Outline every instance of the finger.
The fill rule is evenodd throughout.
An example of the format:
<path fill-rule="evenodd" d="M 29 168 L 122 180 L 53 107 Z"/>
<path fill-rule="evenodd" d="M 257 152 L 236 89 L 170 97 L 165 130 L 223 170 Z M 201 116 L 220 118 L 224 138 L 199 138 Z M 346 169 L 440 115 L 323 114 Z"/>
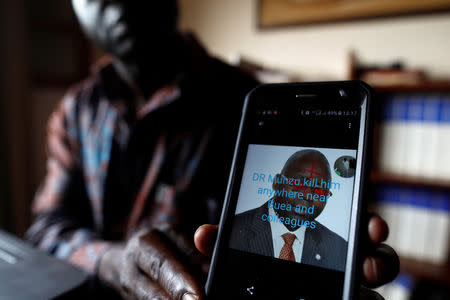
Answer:
<path fill-rule="evenodd" d="M 159 284 L 172 299 L 198 299 L 202 293 L 202 288 L 181 262 L 175 255 L 173 251 L 164 240 L 161 233 L 155 230 L 153 230 L 139 238 L 139 248 L 136 261 L 140 269 L 146 274 L 157 284 Z"/>
<path fill-rule="evenodd" d="M 384 300 L 384 298 L 378 293 L 374 291 L 364 287 L 361 287 L 360 290 L 360 297 L 358 297 L 362 300 Z"/>
<path fill-rule="evenodd" d="M 205 255 L 210 257 L 212 254 L 214 248 L 214 244 L 216 240 L 218 231 L 218 226 L 216 225 L 205 224 L 205 225 L 200 226 L 197 230 L 194 235 L 194 241 L 196 246 L 199 251 Z"/>
<path fill-rule="evenodd" d="M 191 268 L 190 269 L 191 273 L 197 278 L 201 280 L 206 280 L 206 276 L 209 270 L 209 258 L 204 255 L 198 251 L 194 244 L 192 237 L 189 237 L 179 231 L 175 226 L 158 226 L 158 230 L 168 237 L 169 237 L 170 243 L 174 245 L 179 251 L 176 253 L 183 259 L 182 262 L 186 261 Z"/>
<path fill-rule="evenodd" d="M 170 296 L 157 284 L 144 275 L 140 274 L 129 284 L 128 290 L 126 294 L 127 298 L 132 298 L 141 300 L 154 299 L 167 300 L 171 300 Z"/>
<path fill-rule="evenodd" d="M 375 214 L 373 214 L 370 218 L 368 224 L 368 234 L 369 238 L 372 243 L 380 243 L 384 242 L 387 238 L 389 233 L 389 228 L 386 222 L 379 216 Z"/>
<path fill-rule="evenodd" d="M 398 275 L 399 269 L 399 259 L 397 255 L 393 249 L 389 245 L 381 244 L 372 251 L 369 256 L 365 259 L 363 264 L 364 284 L 369 287 L 375 287 L 380 286 L 391 281 Z"/>
<path fill-rule="evenodd" d="M 178 231 L 173 227 L 158 227 L 158 229 L 164 233 L 176 247 L 180 252 L 184 256 L 188 258 L 191 262 L 196 263 L 206 263 L 208 260 L 198 251 L 193 242 L 192 237 L 188 237 L 184 234 L 183 234 Z"/>

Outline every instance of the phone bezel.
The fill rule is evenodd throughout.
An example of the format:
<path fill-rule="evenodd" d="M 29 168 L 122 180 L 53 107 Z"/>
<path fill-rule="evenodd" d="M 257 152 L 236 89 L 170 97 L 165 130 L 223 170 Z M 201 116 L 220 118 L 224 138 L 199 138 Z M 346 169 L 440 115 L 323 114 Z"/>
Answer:
<path fill-rule="evenodd" d="M 360 245 L 364 243 L 360 228 L 363 222 L 366 205 L 364 194 L 367 190 L 366 185 L 371 162 L 370 155 L 372 146 L 371 139 L 372 126 L 371 109 L 371 105 L 373 94 L 372 89 L 365 83 L 361 81 L 339 81 L 335 82 L 318 82 L 298 83 L 276 84 L 267 84 L 261 85 L 251 91 L 247 96 L 244 103 L 242 114 L 236 145 L 234 152 L 232 166 L 229 178 L 222 211 L 217 239 L 215 245 L 206 287 L 206 295 L 210 295 L 215 284 L 214 279 L 216 276 L 217 264 L 222 255 L 224 244 L 223 234 L 226 226 L 228 227 L 230 219 L 230 213 L 229 208 L 232 203 L 231 194 L 234 184 L 237 166 L 236 165 L 239 153 L 242 146 L 242 136 L 251 104 L 263 95 L 268 91 L 280 91 L 285 89 L 286 93 L 279 97 L 294 97 L 298 98 L 297 95 L 303 93 L 309 96 L 326 92 L 335 92 L 340 93 L 340 89 L 344 89 L 352 94 L 359 93 L 365 96 L 361 100 L 361 112 L 359 132 L 359 139 L 357 151 L 357 163 L 353 196 L 352 211 L 350 215 L 350 222 L 347 257 L 344 276 L 343 299 L 352 299 L 357 291 L 359 284 L 359 277 L 361 270 L 361 260 L 363 251 L 356 251 Z"/>

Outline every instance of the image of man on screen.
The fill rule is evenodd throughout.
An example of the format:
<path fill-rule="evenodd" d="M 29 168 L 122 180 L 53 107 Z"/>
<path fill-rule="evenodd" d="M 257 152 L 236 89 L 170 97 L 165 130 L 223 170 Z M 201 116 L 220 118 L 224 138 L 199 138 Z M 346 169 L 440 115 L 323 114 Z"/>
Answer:
<path fill-rule="evenodd" d="M 289 157 L 280 173 L 275 175 L 272 185 L 274 195 L 260 207 L 237 214 L 235 218 L 230 243 L 230 248 L 258 254 L 335 270 L 344 271 L 347 247 L 347 242 L 337 234 L 316 220 L 332 197 L 331 186 L 331 174 L 329 162 L 323 154 L 316 150 L 300 150 Z"/>

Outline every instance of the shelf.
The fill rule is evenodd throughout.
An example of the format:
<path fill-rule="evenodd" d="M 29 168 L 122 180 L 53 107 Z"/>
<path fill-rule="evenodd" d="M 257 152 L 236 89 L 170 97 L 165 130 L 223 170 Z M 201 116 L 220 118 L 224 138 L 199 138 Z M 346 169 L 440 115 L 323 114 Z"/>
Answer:
<path fill-rule="evenodd" d="M 413 276 L 417 279 L 421 280 L 425 280 L 439 283 L 450 286 L 450 264 L 440 265 L 405 257 L 400 257 L 400 268 L 401 272 L 406 272 Z"/>
<path fill-rule="evenodd" d="M 433 81 L 410 85 L 403 85 L 381 86 L 373 85 L 372 87 L 375 91 L 380 92 L 450 92 L 450 81 L 446 80 L 441 81 Z"/>
<path fill-rule="evenodd" d="M 404 175 L 399 175 L 376 171 L 372 171 L 370 178 L 372 182 L 377 183 L 397 184 L 402 185 L 406 185 L 410 186 L 431 188 L 446 189 L 450 189 L 450 180 L 443 180 L 427 178 Z"/>

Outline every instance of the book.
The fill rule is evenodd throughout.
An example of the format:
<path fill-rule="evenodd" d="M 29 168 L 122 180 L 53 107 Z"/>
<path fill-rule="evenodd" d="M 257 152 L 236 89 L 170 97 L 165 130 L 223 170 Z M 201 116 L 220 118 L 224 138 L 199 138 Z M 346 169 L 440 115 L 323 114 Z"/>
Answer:
<path fill-rule="evenodd" d="M 442 191 L 436 191 L 430 194 L 429 200 L 428 221 L 428 226 L 425 250 L 425 260 L 428 260 L 433 263 L 441 263 L 446 261 L 449 257 L 450 245 L 450 199 L 449 195 Z"/>
<path fill-rule="evenodd" d="M 423 141 L 420 146 L 420 152 L 424 154 L 420 156 L 421 162 L 421 170 L 418 174 L 426 178 L 438 179 L 438 155 L 440 123 L 439 118 L 441 101 L 440 100 L 440 95 L 434 94 L 425 96 L 423 111 L 423 118 L 422 139 Z"/>
<path fill-rule="evenodd" d="M 401 232 L 398 232 L 401 228 L 398 223 L 400 215 L 401 208 L 396 191 L 395 186 L 384 185 L 377 188 L 377 210 L 380 215 L 385 219 L 389 226 L 389 234 L 386 242 L 393 246 L 397 244 L 398 236 Z"/>
<path fill-rule="evenodd" d="M 435 171 L 436 173 L 436 177 L 441 178 L 445 180 L 450 180 L 450 95 L 445 95 L 440 99 L 439 116 L 438 143 L 436 158 L 437 159 Z"/>
<path fill-rule="evenodd" d="M 408 300 L 411 296 L 414 289 L 415 283 L 415 279 L 410 275 L 406 273 L 400 273 L 394 281 L 393 281 L 374 290 L 377 292 L 387 300 Z"/>
<path fill-rule="evenodd" d="M 424 154 L 422 146 L 424 142 L 424 133 L 423 129 L 424 119 L 424 105 L 425 107 L 424 95 L 419 94 L 409 96 L 406 104 L 406 125 L 404 130 L 405 138 L 404 142 L 407 144 L 403 147 L 405 152 L 404 161 L 400 167 L 401 173 L 408 174 L 412 176 L 417 176 L 421 175 L 422 164 L 421 163 L 421 159 Z"/>
<path fill-rule="evenodd" d="M 379 168 L 383 171 L 395 174 L 402 174 L 403 170 L 402 169 L 404 165 L 404 157 L 406 150 L 406 138 L 405 133 L 406 129 L 406 120 L 407 104 L 405 95 L 399 94 L 393 98 L 387 99 L 383 113 L 383 120 L 381 125 L 380 140 L 380 149 Z"/>

